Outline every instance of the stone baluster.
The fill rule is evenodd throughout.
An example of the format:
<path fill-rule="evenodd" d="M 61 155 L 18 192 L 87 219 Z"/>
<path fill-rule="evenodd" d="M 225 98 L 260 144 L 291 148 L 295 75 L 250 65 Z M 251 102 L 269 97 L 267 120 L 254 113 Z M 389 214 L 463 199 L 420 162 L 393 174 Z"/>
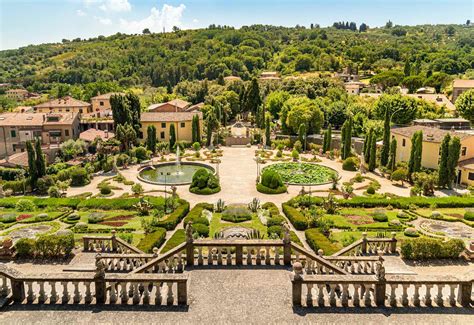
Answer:
<path fill-rule="evenodd" d="M 371 292 L 369 287 L 368 286 L 365 290 L 364 297 L 364 303 L 365 307 L 370 307 L 372 305 Z"/>
<path fill-rule="evenodd" d="M 228 266 L 232 265 L 232 260 L 231 247 L 227 247 L 226 264 Z"/>
<path fill-rule="evenodd" d="M 177 272 L 182 272 L 184 271 L 184 267 L 182 255 L 182 252 L 178 252 L 177 256 L 178 260 L 177 267 Z M 193 255 L 194 249 L 193 251 L 189 253 L 192 257 L 192 264 L 190 265 L 194 265 L 194 253 Z"/>
<path fill-rule="evenodd" d="M 309 307 L 313 306 L 313 296 L 312 294 L 313 284 L 308 283 L 306 286 L 307 288 L 306 302 L 306 306 Z"/>
<path fill-rule="evenodd" d="M 414 289 L 413 304 L 414 306 L 419 307 L 420 305 L 420 296 L 419 291 L 420 285 L 418 284 L 414 284 Z"/>
<path fill-rule="evenodd" d="M 363 232 L 362 235 L 361 249 L 361 253 L 365 255 L 366 253 L 367 255 L 367 233 L 365 232 Z"/>
<path fill-rule="evenodd" d="M 359 293 L 361 289 L 361 285 L 359 284 L 354 284 L 354 291 L 353 300 L 353 304 L 355 307 L 359 307 L 360 305 L 360 297 Z"/>
<path fill-rule="evenodd" d="M 177 301 L 178 305 L 187 305 L 187 282 L 178 282 L 177 285 L 177 294 L 178 296 Z"/>
<path fill-rule="evenodd" d="M 395 307 L 396 307 L 397 303 L 396 294 L 396 289 L 398 288 L 398 284 L 391 284 L 390 287 L 390 298 L 389 296 L 390 301 L 389 302 L 390 306 Z"/>
<path fill-rule="evenodd" d="M 149 283 L 144 283 L 143 285 L 144 289 L 143 294 L 143 303 L 144 305 L 148 305 L 150 302 L 150 290 Z"/>
<path fill-rule="evenodd" d="M 456 304 L 455 292 L 456 286 L 455 284 L 450 284 L 450 289 L 449 302 L 451 306 L 455 306 Z"/>
<path fill-rule="evenodd" d="M 45 282 L 41 281 L 38 283 L 40 288 L 39 292 L 38 301 L 40 304 L 44 303 L 46 300 L 46 296 L 44 287 L 44 283 Z"/>
<path fill-rule="evenodd" d="M 133 288 L 132 301 L 133 304 L 138 304 L 140 301 L 139 287 L 138 283 L 131 283 L 131 287 Z"/>
<path fill-rule="evenodd" d="M 173 305 L 174 301 L 174 297 L 172 288 L 173 284 L 173 282 L 167 282 L 167 297 L 166 304 L 169 306 Z"/>
<path fill-rule="evenodd" d="M 217 263 L 218 265 L 222 265 L 223 260 L 222 257 L 222 249 L 223 248 L 219 247 L 217 249 Z"/>
<path fill-rule="evenodd" d="M 212 247 L 208 247 L 208 253 L 207 264 L 209 265 L 213 265 L 213 249 Z"/>
<path fill-rule="evenodd" d="M 81 293 L 79 289 L 79 281 L 75 281 L 73 282 L 74 288 L 74 293 L 73 302 L 76 304 L 80 303 L 81 299 L 82 301 L 82 297 Z"/>
<path fill-rule="evenodd" d="M 55 304 L 57 302 L 58 298 L 56 290 L 56 282 L 54 281 L 49 281 L 50 287 L 51 285 L 50 302 L 51 304 Z"/>
<path fill-rule="evenodd" d="M 353 273 L 355 272 L 355 268 L 356 262 L 351 262 L 350 265 L 350 273 L 354 274 Z"/>
<path fill-rule="evenodd" d="M 269 265 L 271 264 L 270 255 L 270 248 L 271 247 L 267 246 L 265 248 L 265 265 Z"/>
<path fill-rule="evenodd" d="M 86 304 L 90 304 L 92 301 L 91 284 L 91 282 L 87 282 L 87 280 L 84 284 L 86 288 L 86 292 L 84 298 L 84 300 Z"/>
<path fill-rule="evenodd" d="M 296 262 L 293 264 L 292 285 L 292 297 L 293 305 L 296 306 L 301 306 L 302 294 L 303 271 L 303 267 L 300 262 Z"/>
<path fill-rule="evenodd" d="M 349 285 L 345 283 L 343 285 L 342 283 L 342 288 L 341 303 L 343 307 L 347 307 L 348 305 L 348 300 L 349 296 L 348 287 Z"/>
<path fill-rule="evenodd" d="M 110 304 L 115 304 L 117 301 L 117 283 L 113 282 L 110 286 L 110 299 L 109 297 Z"/>
<path fill-rule="evenodd" d="M 243 263 L 243 246 L 237 244 L 235 252 L 235 256 L 236 262 L 235 260 L 236 265 L 242 265 Z"/>
<path fill-rule="evenodd" d="M 396 232 L 392 232 L 391 234 L 392 236 L 392 240 L 390 244 L 390 252 L 391 254 L 395 254 L 396 252 L 397 241 L 396 236 Z"/>
<path fill-rule="evenodd" d="M 431 284 L 427 284 L 425 285 L 426 291 L 424 299 L 424 302 L 425 306 L 432 306 L 431 289 L 434 286 Z"/>
<path fill-rule="evenodd" d="M 186 236 L 186 266 L 190 266 L 194 265 L 194 241 L 193 234 L 192 221 L 189 221 L 187 225 L 185 230 Z"/>
<path fill-rule="evenodd" d="M 336 305 L 336 295 L 335 291 L 336 289 L 336 285 L 334 284 L 330 284 L 329 286 L 330 290 L 329 295 L 329 302 L 330 306 L 335 307 Z"/>
<path fill-rule="evenodd" d="M 36 297 L 33 290 L 33 281 L 27 281 L 26 284 L 28 288 L 27 293 L 27 301 L 28 303 L 32 303 L 36 298 Z"/>
<path fill-rule="evenodd" d="M 67 304 L 69 302 L 70 298 L 70 296 L 68 290 L 68 283 L 67 281 L 63 281 L 62 283 L 63 289 L 62 299 L 61 300 L 63 304 Z"/>
<path fill-rule="evenodd" d="M 443 284 L 437 284 L 437 294 L 435 299 L 436 303 L 439 307 L 442 307 L 444 305 L 443 294 L 443 290 L 445 285 Z"/>
<path fill-rule="evenodd" d="M 247 265 L 252 265 L 252 249 L 251 247 L 247 247 Z"/>
<path fill-rule="evenodd" d="M 409 305 L 408 293 L 407 292 L 410 285 L 408 284 L 402 284 L 402 289 L 403 289 L 402 293 L 401 302 L 402 306 L 406 306 L 405 307 Z"/>
<path fill-rule="evenodd" d="M 262 256 L 261 253 L 261 247 L 259 246 L 257 247 L 256 248 L 256 265 L 261 265 Z"/>
<path fill-rule="evenodd" d="M 275 265 L 280 265 L 280 261 L 279 248 L 277 247 L 275 247 L 275 259 L 274 261 Z"/>
<path fill-rule="evenodd" d="M 162 301 L 161 288 L 161 284 L 162 283 L 159 282 L 155 283 L 156 290 L 155 295 L 155 305 L 161 305 Z"/>
<path fill-rule="evenodd" d="M 324 307 L 325 303 L 324 298 L 324 286 L 323 284 L 319 284 L 317 285 L 318 289 L 318 295 L 317 302 L 319 307 Z"/>
<path fill-rule="evenodd" d="M 198 265 L 203 265 L 203 259 L 202 248 L 200 245 L 198 248 Z"/>

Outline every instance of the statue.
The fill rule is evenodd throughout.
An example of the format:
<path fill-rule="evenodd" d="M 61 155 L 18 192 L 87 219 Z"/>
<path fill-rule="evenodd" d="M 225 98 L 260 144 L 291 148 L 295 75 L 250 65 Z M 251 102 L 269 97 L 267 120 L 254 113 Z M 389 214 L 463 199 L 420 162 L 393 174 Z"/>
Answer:
<path fill-rule="evenodd" d="M 285 243 L 289 243 L 291 239 L 290 238 L 290 228 L 288 224 L 288 223 L 284 222 L 282 226 L 283 226 L 283 242 Z"/>
<path fill-rule="evenodd" d="M 186 242 L 188 243 L 192 243 L 193 241 L 193 236 L 192 221 L 189 221 L 187 225 L 185 230 L 186 234 Z"/>
<path fill-rule="evenodd" d="M 105 271 L 106 267 L 104 262 L 101 258 L 101 254 L 99 253 L 98 252 L 95 258 L 96 258 L 96 262 L 95 264 L 96 268 L 96 272 L 94 278 L 105 278 Z"/>
<path fill-rule="evenodd" d="M 381 257 L 380 256 L 379 261 L 376 262 L 375 269 L 375 275 L 377 280 L 380 281 L 385 281 L 385 268 L 383 264 L 383 258 Z"/>

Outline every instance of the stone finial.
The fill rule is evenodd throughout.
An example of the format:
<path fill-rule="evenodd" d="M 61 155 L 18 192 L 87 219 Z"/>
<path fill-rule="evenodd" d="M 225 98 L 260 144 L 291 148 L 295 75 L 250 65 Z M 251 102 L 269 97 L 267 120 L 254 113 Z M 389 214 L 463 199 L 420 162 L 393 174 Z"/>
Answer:
<path fill-rule="evenodd" d="M 187 225 L 185 230 L 186 234 L 186 242 L 188 243 L 192 243 L 193 241 L 193 234 L 192 221 L 189 221 Z"/>
<path fill-rule="evenodd" d="M 294 275 L 293 279 L 296 280 L 302 280 L 303 271 L 303 267 L 301 263 L 299 262 L 295 262 L 293 265 L 293 275 Z"/>
<path fill-rule="evenodd" d="M 395 239 L 396 235 L 396 232 L 391 232 L 392 238 L 393 239 Z"/>
<path fill-rule="evenodd" d="M 96 264 L 96 272 L 94 277 L 97 278 L 104 278 L 105 276 L 105 271 L 106 267 L 104 262 L 102 258 L 100 253 L 97 253 L 95 257 L 96 261 L 95 266 Z"/>
<path fill-rule="evenodd" d="M 363 232 L 362 234 L 363 240 L 366 240 L 367 238 L 367 232 Z"/>
<path fill-rule="evenodd" d="M 175 186 L 171 186 L 172 193 L 172 197 L 175 198 L 177 197 L 177 187 Z"/>
<path fill-rule="evenodd" d="M 115 237 L 116 235 L 116 230 L 114 229 L 111 231 L 112 237 Z"/>
<path fill-rule="evenodd" d="M 291 240 L 290 235 L 290 228 L 287 222 L 286 222 L 282 224 L 283 228 L 283 242 L 286 243 L 290 243 Z"/>
<path fill-rule="evenodd" d="M 317 253 L 318 253 L 318 255 L 322 257 L 324 253 L 325 252 L 321 249 L 319 249 Z"/>
<path fill-rule="evenodd" d="M 380 255 L 379 257 L 379 261 L 376 262 L 375 267 L 375 276 L 378 281 L 385 281 L 385 268 L 383 264 L 383 259 Z"/>
<path fill-rule="evenodd" d="M 153 247 L 153 256 L 156 257 L 158 256 L 158 251 L 160 250 L 156 247 Z"/>

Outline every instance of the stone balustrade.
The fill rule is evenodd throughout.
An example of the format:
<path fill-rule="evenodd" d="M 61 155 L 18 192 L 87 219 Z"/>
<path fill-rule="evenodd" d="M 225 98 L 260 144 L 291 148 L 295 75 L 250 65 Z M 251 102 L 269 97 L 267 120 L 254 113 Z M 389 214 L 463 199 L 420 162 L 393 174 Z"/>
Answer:
<path fill-rule="evenodd" d="M 99 272 L 95 273 L 72 273 L 29 275 L 25 275 L 4 266 L 0 266 L 0 297 L 10 299 L 15 303 L 24 304 L 106 304 L 138 304 L 145 305 L 149 304 L 158 305 L 187 305 L 187 288 L 188 276 L 183 274 L 107 274 Z"/>
<path fill-rule="evenodd" d="M 383 258 L 375 256 L 324 256 L 325 259 L 345 271 L 349 274 L 375 274 L 375 266 L 378 261 L 383 261 Z"/>
<path fill-rule="evenodd" d="M 98 251 L 106 253 L 137 254 L 144 254 L 141 250 L 129 244 L 120 238 L 116 237 L 116 233 L 114 229 L 111 236 L 99 237 L 101 236 L 83 236 L 83 252 L 96 252 Z"/>
<path fill-rule="evenodd" d="M 294 306 L 316 307 L 382 307 L 389 306 L 394 307 L 447 306 L 462 306 L 466 307 L 471 304 L 472 286 L 472 279 L 466 280 L 448 276 L 434 276 L 430 277 L 414 275 L 389 275 L 381 277 L 369 275 L 303 275 L 302 264 L 294 264 L 294 272 L 291 276 L 292 288 L 292 298 Z"/>
<path fill-rule="evenodd" d="M 386 254 L 396 254 L 397 239 L 395 238 L 396 234 L 395 232 L 392 232 L 392 238 L 367 238 L 367 234 L 368 233 L 364 232 L 361 239 L 342 249 L 334 254 L 332 256 L 340 256 L 344 255 L 351 256 L 363 256 L 378 255 L 380 251 Z"/>
<path fill-rule="evenodd" d="M 127 273 L 141 267 L 149 262 L 158 256 L 157 251 L 153 254 L 116 254 L 110 253 L 100 254 L 100 259 L 104 261 L 105 267 L 105 272 L 122 273 Z"/>

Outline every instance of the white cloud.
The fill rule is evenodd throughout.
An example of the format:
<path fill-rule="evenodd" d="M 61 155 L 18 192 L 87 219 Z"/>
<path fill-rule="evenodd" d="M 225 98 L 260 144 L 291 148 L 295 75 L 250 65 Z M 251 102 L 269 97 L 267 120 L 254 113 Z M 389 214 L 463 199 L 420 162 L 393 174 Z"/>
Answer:
<path fill-rule="evenodd" d="M 181 21 L 183 13 L 186 8 L 184 4 L 180 4 L 179 6 L 175 6 L 164 4 L 161 10 L 154 7 L 151 10 L 149 16 L 144 18 L 141 20 L 132 20 L 120 19 L 120 24 L 123 30 L 129 33 L 141 33 L 143 29 L 148 28 L 152 31 L 157 32 L 161 32 L 164 27 L 166 31 L 170 31 L 174 25 L 175 26 L 179 27 L 182 25 L 182 21 Z"/>
<path fill-rule="evenodd" d="M 104 11 L 127 12 L 126 11 L 131 11 L 131 4 L 127 1 L 129 0 L 105 0 L 99 8 Z"/>
<path fill-rule="evenodd" d="M 79 9 L 80 10 L 76 10 L 77 17 L 78 16 L 82 16 L 80 17 L 85 16 L 88 15 L 83 11 Z"/>
<path fill-rule="evenodd" d="M 199 23 L 199 20 L 197 19 L 193 19 L 192 22 L 195 23 Z"/>
<path fill-rule="evenodd" d="M 111 19 L 102 17 L 94 17 L 95 21 L 96 20 L 100 23 L 104 25 L 111 25 L 112 23 Z"/>

